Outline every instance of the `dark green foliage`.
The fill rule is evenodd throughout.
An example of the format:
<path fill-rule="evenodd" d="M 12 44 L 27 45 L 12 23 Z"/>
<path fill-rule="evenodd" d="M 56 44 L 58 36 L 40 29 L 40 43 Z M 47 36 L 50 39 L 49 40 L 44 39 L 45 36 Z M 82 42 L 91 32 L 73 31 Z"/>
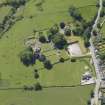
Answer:
<path fill-rule="evenodd" d="M 52 39 L 53 43 L 54 43 L 56 48 L 61 49 L 65 48 L 64 47 L 67 43 L 67 42 L 63 35 L 59 34 L 57 34 L 53 36 Z"/>
<path fill-rule="evenodd" d="M 92 89 L 90 96 L 91 94 L 91 98 L 94 98 L 94 91 Z"/>
<path fill-rule="evenodd" d="M 24 4 L 29 0 L 7 0 L 6 3 L 6 4 L 11 6 L 15 8 L 17 8 L 22 5 L 26 5 Z"/>
<path fill-rule="evenodd" d="M 85 40 L 84 45 L 86 48 L 90 47 L 90 42 L 88 41 L 86 41 Z"/>
<path fill-rule="evenodd" d="M 75 20 L 81 21 L 83 19 L 80 13 L 77 8 L 76 8 L 73 6 L 72 5 L 69 9 L 69 13 L 71 17 L 72 16 Z"/>
<path fill-rule="evenodd" d="M 54 25 L 54 26 L 49 29 L 51 30 L 49 30 L 52 35 L 54 35 L 58 33 L 59 32 L 59 28 L 57 24 Z"/>
<path fill-rule="evenodd" d="M 103 7 L 105 7 L 105 0 L 103 0 Z"/>
<path fill-rule="evenodd" d="M 71 35 L 71 31 L 68 27 L 66 30 L 65 28 L 65 34 L 66 36 L 70 36 Z"/>
<path fill-rule="evenodd" d="M 97 36 L 98 35 L 96 30 L 94 30 L 93 33 L 94 36 Z"/>
<path fill-rule="evenodd" d="M 42 85 L 41 87 L 40 83 L 36 83 L 35 86 L 35 90 L 38 91 L 42 90 Z"/>
<path fill-rule="evenodd" d="M 64 62 L 65 60 L 65 59 L 61 57 L 59 60 L 60 62 Z"/>
<path fill-rule="evenodd" d="M 38 72 L 35 72 L 34 75 L 35 79 L 38 79 L 39 77 L 39 76 Z"/>
<path fill-rule="evenodd" d="M 46 43 L 46 39 L 44 35 L 42 36 L 43 35 L 39 36 L 39 41 L 42 43 Z"/>
<path fill-rule="evenodd" d="M 33 52 L 31 48 L 29 48 L 25 49 L 25 50 L 21 52 L 20 57 L 20 58 L 24 65 L 29 66 L 30 64 L 34 64 L 35 62 L 35 60 Z"/>
<path fill-rule="evenodd" d="M 73 30 L 74 35 L 77 35 L 82 36 L 83 32 L 83 28 L 81 27 L 77 27 L 77 28 Z"/>
<path fill-rule="evenodd" d="M 101 60 L 105 60 L 105 53 L 99 53 L 100 57 Z"/>
<path fill-rule="evenodd" d="M 89 99 L 87 102 L 87 105 L 91 105 L 91 101 Z"/>
<path fill-rule="evenodd" d="M 53 66 L 49 60 L 46 60 L 44 63 L 44 67 L 47 69 L 52 69 Z"/>
<path fill-rule="evenodd" d="M 32 86 L 26 86 L 26 85 L 22 88 L 25 90 L 30 91 L 34 90 L 34 87 Z"/>
<path fill-rule="evenodd" d="M 76 62 L 76 59 L 73 59 L 72 57 L 71 62 Z"/>
<path fill-rule="evenodd" d="M 63 29 L 65 28 L 65 23 L 63 22 L 60 23 L 60 28 Z"/>
<path fill-rule="evenodd" d="M 46 56 L 44 55 L 40 55 L 39 58 L 40 61 L 43 62 L 46 60 Z"/>

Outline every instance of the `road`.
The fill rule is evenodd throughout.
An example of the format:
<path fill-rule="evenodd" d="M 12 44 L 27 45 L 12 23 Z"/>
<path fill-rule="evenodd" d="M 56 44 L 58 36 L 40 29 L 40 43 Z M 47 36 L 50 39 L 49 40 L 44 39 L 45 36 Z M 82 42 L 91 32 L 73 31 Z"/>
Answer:
<path fill-rule="evenodd" d="M 94 99 L 91 100 L 91 105 L 98 105 L 98 103 L 99 91 L 101 80 L 101 75 L 100 71 L 99 60 L 96 58 L 95 49 L 92 39 L 93 35 L 93 30 L 99 29 L 97 27 L 97 25 L 100 19 L 100 15 L 102 8 L 103 1 L 101 0 L 99 0 L 99 6 L 100 4 L 99 8 L 96 19 L 92 28 L 93 28 L 91 34 L 90 44 L 91 44 L 90 48 L 90 52 L 91 52 L 94 65 L 96 73 L 96 79 L 97 77 L 96 81 L 96 85 L 94 91 Z"/>

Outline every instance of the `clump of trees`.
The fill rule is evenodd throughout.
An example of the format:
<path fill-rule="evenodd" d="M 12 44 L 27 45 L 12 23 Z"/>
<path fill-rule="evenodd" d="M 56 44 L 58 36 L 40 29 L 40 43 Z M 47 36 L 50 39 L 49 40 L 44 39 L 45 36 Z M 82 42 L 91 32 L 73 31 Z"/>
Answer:
<path fill-rule="evenodd" d="M 56 48 L 61 49 L 65 48 L 65 46 L 67 43 L 67 42 L 63 35 L 59 33 L 57 34 L 52 37 L 52 41 L 55 45 Z"/>
<path fill-rule="evenodd" d="M 24 51 L 23 50 L 20 54 L 20 59 L 23 64 L 27 66 L 31 65 L 35 63 L 35 59 L 33 51 L 31 47 L 26 48 Z"/>
<path fill-rule="evenodd" d="M 52 25 L 54 26 L 50 28 L 49 32 L 53 35 L 57 34 L 59 31 L 59 27 L 56 23 L 55 25 Z"/>
<path fill-rule="evenodd" d="M 59 32 L 59 28 L 57 24 L 56 24 L 52 27 L 51 27 L 48 33 L 48 39 L 53 42 L 56 48 L 61 49 L 65 48 L 65 46 L 67 43 L 66 39 L 65 39 L 64 35 L 60 34 Z"/>
<path fill-rule="evenodd" d="M 6 0 L 6 2 L 2 5 L 9 5 L 13 7 L 14 8 L 19 8 L 19 6 L 24 5 L 25 5 L 28 0 Z"/>
<path fill-rule="evenodd" d="M 26 86 L 26 85 L 22 88 L 25 90 L 30 91 L 34 90 L 37 91 L 41 91 L 42 89 L 42 87 L 40 83 L 38 82 L 33 86 Z"/>
<path fill-rule="evenodd" d="M 43 33 L 44 32 L 39 32 L 39 41 L 42 43 L 46 43 L 47 41 L 46 42 L 46 38 Z"/>
<path fill-rule="evenodd" d="M 72 6 L 69 8 L 69 13 L 71 17 L 72 17 L 76 20 L 81 21 L 83 19 L 79 11 L 76 7 Z"/>

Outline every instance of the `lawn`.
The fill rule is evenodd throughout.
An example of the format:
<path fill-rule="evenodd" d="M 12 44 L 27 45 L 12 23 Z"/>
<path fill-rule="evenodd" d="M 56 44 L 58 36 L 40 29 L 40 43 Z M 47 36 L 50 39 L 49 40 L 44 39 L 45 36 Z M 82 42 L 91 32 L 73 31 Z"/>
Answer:
<path fill-rule="evenodd" d="M 78 7 L 80 7 L 84 6 L 83 8 L 79 8 L 85 19 L 90 20 L 95 14 L 97 10 L 97 8 L 89 6 L 90 7 L 87 6 L 86 5 L 96 4 L 96 0 L 67 0 L 63 1 L 59 0 L 45 0 L 45 3 L 43 3 L 43 11 L 39 11 L 37 7 L 34 5 L 36 4 L 35 0 L 30 0 L 26 6 L 25 5 L 25 9 L 21 8 L 17 13 L 16 16 L 24 15 L 23 16 L 25 17 L 20 21 L 16 22 L 10 30 L 6 33 L 4 35 L 0 41 L 0 69 L 1 77 L 3 81 L 0 85 L 1 88 L 6 87 L 22 87 L 25 85 L 32 85 L 36 83 L 36 81 L 34 78 L 34 74 L 33 76 L 34 69 L 38 69 L 38 70 L 40 77 L 38 81 L 43 85 L 45 86 L 60 85 L 76 85 L 80 83 L 81 75 L 85 72 L 84 70 L 84 66 L 89 65 L 89 67 L 92 68 L 93 73 L 94 71 L 93 67 L 90 66 L 90 58 L 86 58 L 79 60 L 78 59 L 75 63 L 71 63 L 70 60 L 67 61 L 63 63 L 55 64 L 52 70 L 49 70 L 43 69 L 43 64 L 38 61 L 36 63 L 34 66 L 26 67 L 20 62 L 19 55 L 21 51 L 25 48 L 24 41 L 27 37 L 33 35 L 33 30 L 36 29 L 41 29 L 48 28 L 54 24 L 63 21 L 72 21 L 72 20 L 67 11 L 70 5 L 74 5 Z M 63 88 L 45 89 L 41 92 L 26 92 L 15 90 L 0 91 L 0 101 L 1 105 L 37 105 L 42 105 L 40 104 L 47 105 L 60 105 L 58 104 L 65 105 L 86 105 L 86 102 L 89 97 L 90 92 L 93 87 L 94 86 L 85 86 L 87 87 L 67 88 Z M 55 50 L 50 51 L 45 53 L 52 62 L 52 63 L 56 63 L 58 59 L 58 57 Z M 0 10 L 0 14 L 3 13 L 2 17 L 6 15 L 9 10 L 9 8 L 7 12 L 4 8 L 1 12 L 1 8 Z M 65 58 L 69 58 L 66 51 L 62 51 L 61 55 Z M 48 45 L 43 45 L 43 49 L 51 47 Z M 86 6 L 86 12 L 85 10 L 85 6 Z M 34 18 L 29 18 L 32 16 Z M 2 20 L 1 16 L 0 20 Z M 6 13 L 2 12 L 5 11 Z"/>
<path fill-rule="evenodd" d="M 0 10 L 0 23 L 1 23 L 6 15 L 8 15 L 11 9 L 11 7 L 7 6 L 5 7 L 1 7 Z"/>
<path fill-rule="evenodd" d="M 3 96 L 0 99 L 0 101 L 1 105 L 43 105 L 41 104 L 46 105 L 87 105 L 87 101 L 89 98 L 90 93 L 93 88 L 93 86 L 84 86 L 86 87 L 82 87 L 68 88 L 54 88 L 44 89 L 43 91 L 39 92 L 25 92 L 21 90 L 14 90 L 0 91 L 0 96 Z"/>

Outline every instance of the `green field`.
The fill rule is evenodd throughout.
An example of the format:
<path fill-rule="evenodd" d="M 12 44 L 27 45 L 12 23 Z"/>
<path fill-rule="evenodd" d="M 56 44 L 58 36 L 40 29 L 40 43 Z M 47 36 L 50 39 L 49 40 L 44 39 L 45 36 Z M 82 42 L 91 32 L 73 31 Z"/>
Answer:
<path fill-rule="evenodd" d="M 68 61 L 54 65 L 53 69 L 51 70 L 41 69 L 39 68 L 43 68 L 43 64 L 38 61 L 36 63 L 34 66 L 26 67 L 20 62 L 19 55 L 21 51 L 25 48 L 24 41 L 28 36 L 32 36 L 33 34 L 33 30 L 35 30 L 47 28 L 51 27 L 53 24 L 58 23 L 62 21 L 69 22 L 73 21 L 71 17 L 69 16 L 68 9 L 71 5 L 75 5 L 79 10 L 82 14 L 84 18 L 88 21 L 93 17 L 97 11 L 97 8 L 94 6 L 87 6 L 90 5 L 94 5 L 96 4 L 96 0 L 63 0 L 65 1 L 59 0 L 45 0 L 45 1 L 42 6 L 43 11 L 40 11 L 35 5 L 38 0 L 30 0 L 25 7 L 26 8 L 20 8 L 16 14 L 16 16 L 23 16 L 25 17 L 21 20 L 16 22 L 8 32 L 6 32 L 0 41 L 0 70 L 2 82 L 0 85 L 0 88 L 17 87 L 22 87 L 25 85 L 32 85 L 36 83 L 36 81 L 34 78 L 34 74 L 33 76 L 34 69 L 39 69 L 39 73 L 40 77 L 38 80 L 43 86 L 61 85 L 65 86 L 66 85 L 70 86 L 72 85 L 76 85 L 80 84 L 81 75 L 85 72 L 84 69 L 85 66 L 89 66 L 94 74 L 94 68 L 89 64 L 90 60 L 89 58 L 85 58 L 77 60 L 75 63 L 71 63 L 69 59 Z M 39 92 L 24 92 L 21 90 L 0 90 L 0 101 L 1 105 L 54 105 L 86 105 L 86 103 L 89 98 L 89 95 L 92 88 L 93 90 L 93 86 L 86 86 L 86 87 L 64 88 L 54 88 L 44 89 L 43 91 Z M 54 63 L 59 59 L 56 55 L 56 51 L 52 51 L 46 52 L 46 55 L 55 54 L 51 56 L 48 58 Z M 2 21 L 4 17 L 9 11 L 8 7 L 3 7 L 1 8 L 0 9 L 0 21 Z M 66 58 L 70 58 L 69 57 L 65 51 L 62 51 L 62 56 Z M 43 49 L 50 47 L 49 45 L 43 45 Z"/>
<path fill-rule="evenodd" d="M 44 89 L 43 91 L 39 92 L 27 92 L 16 90 L 10 90 L 4 91 L 0 91 L 0 96 L 3 96 L 0 99 L 1 105 L 43 105 L 41 104 L 46 105 L 50 105 L 48 104 L 53 105 L 88 105 L 86 104 L 91 90 L 94 87 L 92 86 L 85 86 L 87 87 L 83 87 L 69 88 L 56 88 Z"/>

